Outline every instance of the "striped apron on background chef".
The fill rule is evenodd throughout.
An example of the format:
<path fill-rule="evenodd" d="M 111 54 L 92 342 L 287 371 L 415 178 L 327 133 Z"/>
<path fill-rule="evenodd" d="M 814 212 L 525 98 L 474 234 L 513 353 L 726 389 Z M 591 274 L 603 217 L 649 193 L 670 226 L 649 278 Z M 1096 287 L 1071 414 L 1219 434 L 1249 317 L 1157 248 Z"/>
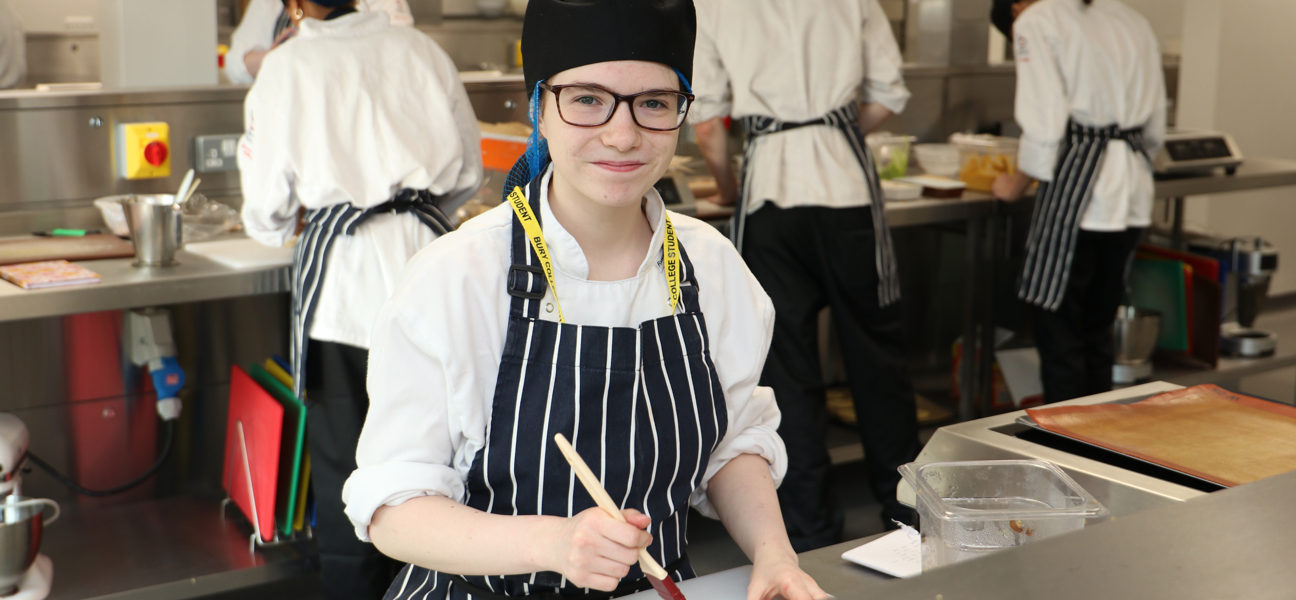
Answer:
<path fill-rule="evenodd" d="M 1024 302 L 1055 312 L 1061 305 L 1069 279 L 1075 245 L 1081 221 L 1092 195 L 1092 187 L 1097 180 L 1109 141 L 1123 141 L 1150 161 L 1143 138 L 1143 128 L 1121 129 L 1116 125 L 1101 127 L 1085 126 L 1070 120 L 1067 134 L 1061 144 L 1052 182 L 1041 182 L 1037 195 L 1028 236 L 1026 262 L 1018 288 L 1018 295 Z"/>
<path fill-rule="evenodd" d="M 763 116 L 747 116 L 740 119 L 747 136 L 740 176 L 740 196 L 731 230 L 731 238 L 741 254 L 751 188 L 752 166 L 759 139 L 767 135 L 809 126 L 831 126 L 841 131 L 848 141 L 866 179 L 871 199 L 870 203 L 876 248 L 876 267 L 879 278 L 879 306 L 888 306 L 900 299 L 900 286 L 892 241 L 886 219 L 883 191 L 874 160 L 859 125 L 858 105 L 851 103 L 816 119 L 798 122 L 786 122 Z"/>
<path fill-rule="evenodd" d="M 557 432 L 566 436 L 621 508 L 635 508 L 652 518 L 650 552 L 678 581 L 694 576 L 685 554 L 689 499 L 702 480 L 711 455 L 727 431 L 728 418 L 723 390 L 710 357 L 708 336 L 692 265 L 681 247 L 680 309 L 675 314 L 641 323 L 637 328 L 588 326 L 540 320 L 540 311 L 553 312 L 552 304 L 544 300 L 548 286 L 539 257 L 529 244 L 522 223 L 515 214 L 512 230 L 512 266 L 504 284 L 512 297 L 506 337 L 484 445 L 474 457 L 466 480 L 464 504 L 497 515 L 545 515 L 568 517 L 595 506 L 552 441 Z M 604 599 L 650 588 L 636 564 L 614 593 L 577 588 L 556 572 L 498 576 L 458 576 L 407 565 L 389 588 L 385 600 L 495 599 L 520 597 Z M 527 204 L 538 221 L 540 213 L 539 175 L 528 184 Z"/>
<path fill-rule="evenodd" d="M 294 391 L 298 398 L 304 398 L 305 375 L 307 342 L 330 250 L 338 235 L 351 235 L 372 215 L 384 213 L 413 213 L 427 226 L 441 236 L 453 229 L 451 221 L 437 206 L 439 199 L 428 191 L 406 188 L 399 191 L 394 198 L 382 204 L 363 210 L 345 202 L 307 212 L 305 226 L 299 237 L 294 258 L 292 322 L 292 372 Z"/>

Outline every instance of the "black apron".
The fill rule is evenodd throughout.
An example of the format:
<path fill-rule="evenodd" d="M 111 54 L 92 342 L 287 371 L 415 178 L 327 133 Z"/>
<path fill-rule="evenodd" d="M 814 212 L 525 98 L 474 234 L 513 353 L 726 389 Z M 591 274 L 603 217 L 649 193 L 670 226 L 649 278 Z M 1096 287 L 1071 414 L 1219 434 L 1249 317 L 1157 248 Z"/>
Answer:
<path fill-rule="evenodd" d="M 800 122 L 783 122 L 770 117 L 756 116 L 741 117 L 741 123 L 747 135 L 740 177 L 740 200 L 735 210 L 731 233 L 731 238 L 741 253 L 751 186 L 751 165 L 756 153 L 758 140 L 763 136 L 808 126 L 831 126 L 841 131 L 850 144 L 859 164 L 865 175 L 871 198 L 870 204 L 876 243 L 876 267 L 879 278 L 879 306 L 888 306 L 900 299 L 900 287 L 893 246 L 886 218 L 884 198 L 875 163 L 859 125 L 858 107 L 854 102 L 816 119 Z"/>
<path fill-rule="evenodd" d="M 1072 121 L 1068 123 L 1068 133 L 1061 144 L 1052 182 L 1041 182 L 1037 195 L 1028 236 L 1026 262 L 1018 288 L 1018 295 L 1024 302 L 1055 312 L 1061 305 L 1069 278 L 1077 235 L 1101 168 L 1108 142 L 1120 141 L 1128 144 L 1151 162 L 1144 143 L 1143 128 L 1121 129 L 1116 125 L 1101 127 L 1084 126 Z"/>
<path fill-rule="evenodd" d="M 508 325 L 484 446 L 473 459 L 465 486 L 465 505 L 498 515 L 544 515 L 568 517 L 595 506 L 552 441 L 557 432 L 566 436 L 620 507 L 638 509 L 652 519 L 650 554 L 679 580 L 695 576 L 685 556 L 689 499 L 701 482 L 711 455 L 726 433 L 728 421 L 724 393 L 711 360 L 705 318 L 701 312 L 694 269 L 681 245 L 681 295 L 677 314 L 644 322 L 636 328 L 585 326 L 539 319 L 547 287 L 538 256 L 529 244 L 516 214 L 512 226 L 512 266 L 503 284 L 512 297 Z M 633 566 L 616 592 L 608 593 L 575 587 L 557 572 L 499 576 L 458 576 L 407 565 L 390 587 L 385 600 L 429 600 L 516 597 L 603 599 L 650 588 L 638 566 Z M 538 220 L 541 175 L 528 184 L 527 203 Z"/>
<path fill-rule="evenodd" d="M 371 216 L 382 213 L 413 213 L 426 225 L 441 236 L 453 229 L 451 222 L 438 207 L 439 199 L 426 190 L 415 190 L 407 188 L 399 191 L 392 200 L 368 209 L 359 209 L 348 203 L 338 204 L 324 208 L 311 210 L 306 214 L 306 224 L 299 238 L 294 259 L 292 322 L 292 372 L 294 393 L 303 400 L 307 342 L 330 251 L 334 240 L 340 235 L 351 235 Z M 345 281 L 336 285 L 346 285 Z"/>

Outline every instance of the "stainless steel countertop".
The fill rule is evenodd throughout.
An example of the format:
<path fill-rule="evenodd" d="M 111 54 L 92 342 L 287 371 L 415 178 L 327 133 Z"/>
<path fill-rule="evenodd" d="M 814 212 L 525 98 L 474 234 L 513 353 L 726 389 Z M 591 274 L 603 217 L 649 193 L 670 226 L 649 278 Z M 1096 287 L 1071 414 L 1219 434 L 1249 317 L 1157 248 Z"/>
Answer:
<path fill-rule="evenodd" d="M 1238 168 L 1236 174 L 1231 176 L 1220 173 L 1210 176 L 1158 180 L 1155 184 L 1155 197 L 1160 198 L 1169 198 L 1208 194 L 1226 193 L 1282 186 L 1296 185 L 1296 161 L 1286 159 L 1262 157 L 1247 157 Z"/>
<path fill-rule="evenodd" d="M 1291 599 L 1296 592 L 1296 569 L 1291 568 L 1296 552 L 1296 509 L 1296 471 L 1095 526 L 1076 532 L 940 569 L 909 580 L 885 580 L 865 570 L 839 564 L 836 579 L 825 578 L 824 588 L 841 600 L 1009 600 L 1046 598 L 1053 600 L 1134 599 L 1215 600 L 1224 598 Z M 803 564 L 822 561 L 816 572 L 832 568 L 830 556 L 809 560 L 814 553 L 804 555 Z M 837 552 L 858 545 L 859 541 L 815 552 Z"/>
<path fill-rule="evenodd" d="M 39 290 L 26 290 L 0 280 L 0 322 L 99 311 L 204 301 L 290 291 L 289 267 L 235 269 L 182 250 L 176 256 L 180 264 L 174 267 L 136 268 L 131 265 L 133 258 L 81 261 L 76 262 L 101 275 L 101 283 Z"/>
<path fill-rule="evenodd" d="M 309 574 L 318 569 L 314 547 L 309 543 L 260 549 L 254 553 L 249 550 L 250 525 L 230 507 L 228 516 L 222 518 L 219 502 L 191 497 L 175 497 L 108 508 L 88 509 L 68 515 L 46 528 L 41 550 L 54 561 L 54 577 L 50 600 L 96 599 L 101 600 L 176 600 L 196 598 Z"/>

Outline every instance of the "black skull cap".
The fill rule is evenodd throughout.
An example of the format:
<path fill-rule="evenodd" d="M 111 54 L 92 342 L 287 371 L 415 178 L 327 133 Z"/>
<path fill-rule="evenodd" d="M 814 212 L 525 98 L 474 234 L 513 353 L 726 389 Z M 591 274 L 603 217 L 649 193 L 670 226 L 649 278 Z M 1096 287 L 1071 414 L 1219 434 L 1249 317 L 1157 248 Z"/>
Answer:
<path fill-rule="evenodd" d="M 694 49 L 697 28 L 695 7 L 692 0 L 529 0 L 525 15 L 522 42 L 523 64 L 528 96 L 534 92 L 536 84 L 568 69 L 609 61 L 643 61 L 660 63 L 679 71 L 688 82 L 692 77 Z"/>

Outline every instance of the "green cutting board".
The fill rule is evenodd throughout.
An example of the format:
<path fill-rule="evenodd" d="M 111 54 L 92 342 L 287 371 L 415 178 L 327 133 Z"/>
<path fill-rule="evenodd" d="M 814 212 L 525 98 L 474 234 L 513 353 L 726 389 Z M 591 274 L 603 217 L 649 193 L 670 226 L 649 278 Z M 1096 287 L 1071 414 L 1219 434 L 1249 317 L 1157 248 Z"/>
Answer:
<path fill-rule="evenodd" d="M 301 468 L 306 424 L 306 407 L 290 390 L 260 365 L 253 364 L 248 371 L 252 378 L 280 402 L 284 406 L 283 435 L 283 446 L 280 453 L 280 463 L 276 499 L 276 527 L 282 537 L 289 537 L 293 533 L 294 513 L 297 508 L 297 491 L 300 485 Z"/>
<path fill-rule="evenodd" d="M 1156 348 L 1182 352 L 1189 351 L 1189 320 L 1183 261 L 1176 260 L 1136 258 L 1130 276 L 1131 301 L 1134 306 L 1159 310 L 1162 315 Z"/>

